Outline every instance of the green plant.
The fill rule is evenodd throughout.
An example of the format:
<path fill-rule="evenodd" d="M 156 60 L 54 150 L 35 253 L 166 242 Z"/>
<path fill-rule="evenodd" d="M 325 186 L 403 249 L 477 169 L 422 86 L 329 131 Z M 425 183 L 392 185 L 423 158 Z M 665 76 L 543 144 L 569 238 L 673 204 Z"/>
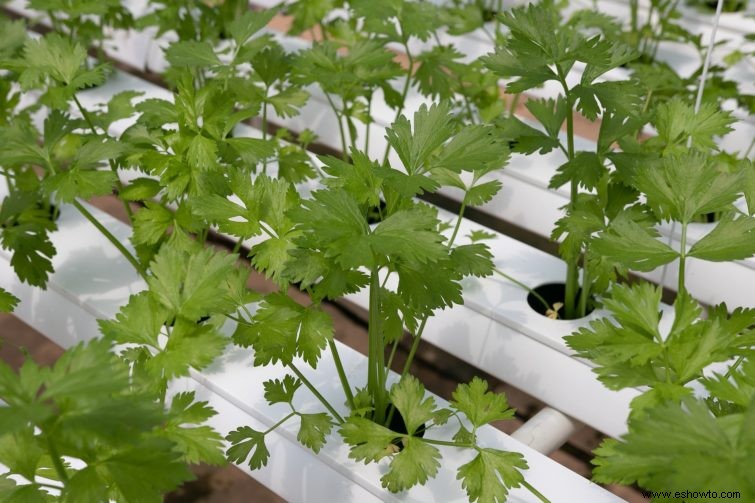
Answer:
<path fill-rule="evenodd" d="M 504 135 L 514 141 L 513 151 L 530 154 L 536 151 L 544 153 L 559 148 L 567 158 L 549 184 L 553 189 L 568 183 L 570 190 L 570 198 L 565 217 L 559 220 L 553 233 L 553 239 L 563 237 L 560 251 L 567 264 L 564 317 L 568 319 L 584 316 L 588 310 L 591 292 L 604 290 L 614 273 L 612 268 L 591 252 L 591 237 L 609 221 L 621 214 L 624 207 L 633 202 L 637 194 L 610 174 L 607 165 L 615 140 L 638 130 L 644 123 L 637 112 L 640 98 L 637 88 L 629 81 L 599 82 L 598 78 L 606 72 L 636 58 L 636 54 L 628 47 L 612 43 L 598 36 L 588 38 L 572 25 L 562 23 L 557 10 L 549 2 L 512 9 L 500 17 L 502 23 L 509 28 L 509 36 L 496 48 L 496 52 L 483 58 L 483 63 L 495 73 L 503 77 L 517 79 L 507 83 L 507 92 L 519 93 L 553 80 L 561 86 L 562 92 L 555 100 L 528 100 L 526 106 L 543 128 L 538 130 L 511 116 L 498 120 L 498 126 Z M 574 116 L 578 112 L 591 121 L 602 118 L 598 144 L 595 152 L 576 151 L 574 144 Z M 585 63 L 579 83 L 570 85 L 565 78 L 577 61 Z M 579 262 L 585 255 L 581 288 L 579 278 Z M 566 123 L 566 146 L 561 139 L 560 130 Z M 596 192 L 580 194 L 580 187 Z"/>
<path fill-rule="evenodd" d="M 667 120 L 658 123 L 659 136 L 646 142 L 649 149 L 660 147 L 666 153 L 654 159 L 647 153 L 626 178 L 630 184 L 643 194 L 656 220 L 674 221 L 682 227 L 678 250 L 659 240 L 652 221 L 642 224 L 617 219 L 593 244 L 600 254 L 630 270 L 647 271 L 678 260 L 678 292 L 674 305 L 674 320 L 668 334 L 661 330 L 661 288 L 642 283 L 630 286 L 614 285 L 604 303 L 613 318 L 597 320 L 565 339 L 578 355 L 594 360 L 598 377 L 608 388 L 647 387 L 644 392 L 632 401 L 628 433 L 620 440 L 607 440 L 597 451 L 595 479 L 602 482 L 637 483 L 650 490 L 739 490 L 743 498 L 755 496 L 755 489 L 745 467 L 753 458 L 751 429 L 754 399 L 752 353 L 755 342 L 755 309 L 738 307 L 732 310 L 724 304 L 704 309 L 686 289 L 686 263 L 690 259 L 719 262 L 748 258 L 755 254 L 755 195 L 752 184 L 753 164 L 736 173 L 720 173 L 714 159 L 706 154 L 714 135 L 731 122 L 726 114 L 706 108 L 695 114 L 680 102 L 670 102 L 665 109 Z M 707 212 L 721 212 L 724 216 L 709 233 L 689 248 L 686 230 L 696 215 Z M 742 214 L 732 209 L 732 203 L 744 194 L 748 202 L 748 213 Z M 702 398 L 691 387 L 695 382 L 703 384 L 708 394 Z M 710 374 L 710 370 L 724 367 L 726 372 Z M 682 143 L 691 136 L 691 150 Z"/>
<path fill-rule="evenodd" d="M 134 26 L 134 20 L 130 11 L 121 1 L 113 0 L 29 0 L 28 7 L 45 13 L 49 19 L 54 31 L 65 35 L 72 41 L 77 41 L 83 48 L 96 48 L 99 61 L 104 62 L 105 56 L 103 45 L 109 30 L 118 29 L 128 29 Z"/>
<path fill-rule="evenodd" d="M 208 458 L 195 454 L 200 448 L 212 452 L 214 461 L 223 461 L 220 439 L 217 435 L 208 437 L 205 426 L 191 427 L 216 414 L 205 402 L 195 402 L 191 393 L 177 394 L 167 411 L 153 395 L 134 383 L 129 375 L 129 366 L 111 352 L 111 343 L 105 340 L 96 340 L 69 348 L 52 367 L 41 367 L 28 360 L 16 375 L 5 363 L 0 363 L 0 398 L 5 402 L 0 409 L 2 432 L 0 436 L 0 461 L 8 469 L 0 478 L 0 495 L 7 501 L 105 501 L 133 502 L 162 501 L 162 494 L 193 478 L 185 462 Z"/>

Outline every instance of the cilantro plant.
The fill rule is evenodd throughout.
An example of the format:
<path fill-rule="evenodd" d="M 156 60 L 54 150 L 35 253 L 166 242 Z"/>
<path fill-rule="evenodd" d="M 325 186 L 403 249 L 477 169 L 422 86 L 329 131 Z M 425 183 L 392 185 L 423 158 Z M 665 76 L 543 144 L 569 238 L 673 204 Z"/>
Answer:
<path fill-rule="evenodd" d="M 103 45 L 108 33 L 114 29 L 130 29 L 134 24 L 134 19 L 129 9 L 121 2 L 117 0 L 28 0 L 28 7 L 45 13 L 54 31 L 66 35 L 71 41 L 75 40 L 85 48 L 95 48 L 99 59 L 103 62 L 105 57 Z"/>
<path fill-rule="evenodd" d="M 300 420 L 299 441 L 318 452 L 335 429 L 351 447 L 351 458 L 369 463 L 390 457 L 387 474 L 381 479 L 383 486 L 396 493 L 426 482 L 438 472 L 440 454 L 437 445 L 473 449 L 477 454 L 473 461 L 459 468 L 458 477 L 472 500 L 504 499 L 508 489 L 522 485 L 544 499 L 519 473 L 526 467 L 521 455 L 484 447 L 477 440 L 476 431 L 480 426 L 512 415 L 503 397 L 490 392 L 480 379 L 457 388 L 450 410 L 439 409 L 432 398 L 426 398 L 424 387 L 408 372 L 427 321 L 434 311 L 462 302 L 460 280 L 467 275 L 490 275 L 493 267 L 489 251 L 483 243 L 456 244 L 461 216 L 448 228 L 437 219 L 437 211 L 413 198 L 446 183 L 460 183 L 472 204 L 496 192 L 498 184 L 478 184 L 479 176 L 505 163 L 507 151 L 490 126 L 457 127 L 447 106 L 420 107 L 412 123 L 402 115 L 386 134 L 402 161 L 404 171 L 376 162 L 360 151 L 352 149 L 349 162 L 335 157 L 321 157 L 324 189 L 313 192 L 312 198 L 302 200 L 285 181 L 260 176 L 251 184 L 234 184 L 234 194 L 257 219 L 253 225 L 239 226 L 227 219 L 244 211 L 241 205 L 213 195 L 204 206 L 225 208 L 216 214 L 217 224 L 231 234 L 263 236 L 250 250 L 251 262 L 279 285 L 280 291 L 266 295 L 252 310 L 240 305 L 234 317 L 238 322 L 233 341 L 254 350 L 254 365 L 279 364 L 288 370 L 283 378 L 265 382 L 266 397 L 271 404 L 287 403 L 291 411 L 270 429 L 261 432 L 245 426 L 229 434 L 229 458 L 240 463 L 248 459 L 252 469 L 266 465 L 269 456 L 264 437 L 282 422 Z M 364 288 L 369 287 L 368 364 L 365 388 L 356 388 L 349 382 L 333 339 L 334 328 L 321 303 Z M 311 384 L 299 366 L 306 365 L 316 368 L 324 349 L 330 352 L 342 385 L 348 415 L 343 415 Z M 407 329 L 414 341 L 402 375 L 396 380 L 389 375 L 398 343 Z M 295 394 L 306 387 L 323 404 L 324 412 L 306 414 L 296 408 Z M 450 440 L 432 438 L 433 427 L 445 424 L 453 417 L 459 422 L 459 432 Z M 300 305 L 285 294 L 285 287 L 293 284 L 309 294 L 311 305 Z M 381 222 L 371 227 L 367 220 L 368 210 L 381 200 L 385 201 Z M 475 183 L 464 185 L 459 176 L 462 170 L 473 170 Z"/>
<path fill-rule="evenodd" d="M 206 426 L 194 426 L 216 413 L 203 402 L 195 402 L 191 393 L 175 395 L 170 409 L 163 408 L 147 390 L 133 383 L 126 363 L 111 352 L 111 343 L 105 340 L 96 340 L 69 348 L 52 367 L 40 367 L 28 359 L 17 374 L 4 363 L 0 362 L 0 417 L 3 426 L 0 438 L 0 461 L 8 470 L 0 476 L 0 495 L 7 501 L 83 501 L 162 502 L 162 495 L 193 477 L 185 462 L 198 460 L 197 449 L 210 448 L 216 461 L 223 460 L 219 436 L 203 443 L 196 441 L 207 436 Z"/>
<path fill-rule="evenodd" d="M 673 323 L 667 331 L 662 330 L 661 289 L 644 283 L 627 286 L 615 284 L 604 304 L 613 318 L 597 320 L 565 339 L 578 355 L 595 361 L 598 378 L 610 389 L 633 387 L 645 390 L 632 402 L 628 433 L 621 440 L 607 440 L 597 451 L 595 479 L 601 482 L 637 483 L 650 490 L 739 490 L 744 498 L 755 496 L 755 488 L 745 466 L 753 459 L 751 429 L 755 400 L 751 357 L 755 342 L 755 309 L 746 306 L 732 309 L 724 304 L 705 309 L 688 292 L 686 286 L 686 266 L 689 259 L 719 262 L 744 259 L 755 255 L 755 195 L 751 187 L 752 165 L 739 172 L 721 173 L 714 158 L 706 154 L 713 134 L 731 121 L 723 112 L 703 109 L 697 114 L 685 110 L 683 103 L 671 102 L 665 109 L 669 121 L 658 121 L 659 136 L 646 141 L 646 148 L 664 153 L 654 159 L 649 153 L 627 174 L 628 183 L 642 193 L 655 219 L 648 222 L 617 219 L 595 240 L 593 247 L 607 259 L 629 270 L 647 271 L 677 261 L 678 293 L 674 304 Z M 690 247 L 687 242 L 687 228 L 696 215 L 710 211 L 721 212 L 724 216 L 706 236 Z M 658 239 L 654 221 L 676 221 L 682 228 L 678 250 Z M 747 213 L 738 212 L 731 204 L 744 194 L 748 202 Z M 694 391 L 695 384 L 704 386 L 704 393 Z M 687 137 L 692 137 L 691 148 L 685 147 Z"/>
<path fill-rule="evenodd" d="M 599 82 L 598 78 L 609 70 L 634 59 L 636 55 L 629 47 L 612 43 L 598 36 L 588 37 L 573 25 L 562 23 L 558 11 L 549 2 L 512 9 L 501 16 L 501 21 L 509 30 L 509 35 L 500 43 L 495 52 L 483 58 L 484 64 L 500 77 L 517 79 L 507 83 L 507 92 L 519 93 L 551 81 L 558 82 L 563 92 L 554 100 L 528 100 L 527 107 L 541 125 L 543 130 L 534 129 L 512 115 L 498 121 L 500 129 L 515 142 L 514 151 L 530 154 L 536 151 L 543 153 L 559 148 L 567 159 L 550 182 L 551 189 L 567 184 L 570 188 L 570 201 L 566 208 L 566 216 L 558 222 L 552 237 L 562 239 L 560 251 L 567 264 L 567 271 L 564 303 L 564 317 L 568 319 L 584 316 L 588 310 L 590 295 L 595 289 L 604 288 L 614 272 L 591 253 L 591 236 L 609 220 L 620 214 L 622 208 L 633 201 L 633 192 L 612 177 L 607 166 L 607 160 L 617 139 L 640 128 L 642 121 L 635 117 L 640 96 L 635 86 L 629 81 Z M 574 115 L 578 112 L 591 121 L 602 118 L 600 138 L 595 152 L 574 150 Z M 580 81 L 571 86 L 565 78 L 577 61 L 585 64 Z M 581 256 L 585 257 L 580 289 L 579 266 Z M 561 140 L 560 129 L 566 123 L 566 144 Z M 580 186 L 594 193 L 580 193 Z"/>

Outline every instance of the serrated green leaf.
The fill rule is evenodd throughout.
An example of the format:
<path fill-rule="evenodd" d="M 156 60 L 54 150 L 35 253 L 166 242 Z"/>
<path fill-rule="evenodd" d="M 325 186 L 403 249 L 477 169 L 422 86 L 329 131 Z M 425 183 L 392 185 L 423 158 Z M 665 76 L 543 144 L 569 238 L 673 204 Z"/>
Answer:
<path fill-rule="evenodd" d="M 617 217 L 609 226 L 607 231 L 595 238 L 591 245 L 593 250 L 613 261 L 619 263 L 632 270 L 645 271 L 651 271 L 657 267 L 671 262 L 678 257 L 678 253 L 658 238 L 659 234 L 655 229 L 643 225 L 628 218 Z"/>
<path fill-rule="evenodd" d="M 390 392 L 390 399 L 392 403 L 400 412 L 405 424 L 408 435 L 414 435 L 421 426 L 432 419 L 436 408 L 436 403 L 432 396 L 425 398 L 425 390 L 423 385 L 414 377 L 410 375 L 405 375 L 400 381 L 392 386 Z"/>
<path fill-rule="evenodd" d="M 472 243 L 474 244 L 461 245 L 453 247 L 451 251 L 450 257 L 456 271 L 463 276 L 468 276 L 485 277 L 491 275 L 494 269 L 493 257 L 487 245 L 480 243 Z"/>
<path fill-rule="evenodd" d="M 165 52 L 166 58 L 171 65 L 177 67 L 181 66 L 192 67 L 208 67 L 222 64 L 209 41 L 196 41 L 186 40 L 172 43 Z"/>
<path fill-rule="evenodd" d="M 479 427 L 490 422 L 512 418 L 515 411 L 509 407 L 505 395 L 489 392 L 487 382 L 476 377 L 467 384 L 460 384 L 452 394 L 453 399 L 450 405 L 465 414 L 475 428 Z"/>
<path fill-rule="evenodd" d="M 244 463 L 249 457 L 249 465 L 251 469 L 255 470 L 267 465 L 270 454 L 266 446 L 264 439 L 264 434 L 245 426 L 237 429 L 229 433 L 226 438 L 232 445 L 228 449 L 226 453 L 229 461 L 236 463 Z"/>
<path fill-rule="evenodd" d="M 394 454 L 397 449 L 392 443 L 397 434 L 389 429 L 363 417 L 352 415 L 340 426 L 339 432 L 345 441 L 350 447 L 349 457 L 358 461 L 364 461 L 365 464 L 378 461 L 384 457 Z"/>
<path fill-rule="evenodd" d="M 148 280 L 152 294 L 167 308 L 178 316 L 193 322 L 209 314 L 229 309 L 225 277 L 233 275 L 235 259 L 233 255 L 216 252 L 210 249 L 204 249 L 191 254 L 178 250 L 171 246 L 164 245 L 151 264 L 151 275 Z"/>
<path fill-rule="evenodd" d="M 473 460 L 459 467 L 457 477 L 462 482 L 462 486 L 466 491 L 470 501 L 501 503 L 506 501 L 509 490 L 520 486 L 524 479 L 521 471 L 528 468 L 527 464 L 522 455 L 518 453 L 502 451 L 495 449 L 486 448 L 480 450 Z"/>
<path fill-rule="evenodd" d="M 416 437 L 403 437 L 403 449 L 393 457 L 389 466 L 389 471 L 381 477 L 381 484 L 391 492 L 400 492 L 409 489 L 418 484 L 425 484 L 428 479 L 436 475 L 440 466 L 439 460 L 441 456 L 437 448 L 424 442 Z"/>
<path fill-rule="evenodd" d="M 277 403 L 291 403 L 297 390 L 301 387 L 302 383 L 299 379 L 287 374 L 282 380 L 276 379 L 265 381 L 263 384 L 265 391 L 265 398 L 271 405 Z"/>
<path fill-rule="evenodd" d="M 755 218 L 743 214 L 736 218 L 732 215 L 724 215 L 714 229 L 694 244 L 688 252 L 688 256 L 710 261 L 727 261 L 747 259 L 755 254 Z"/>
<path fill-rule="evenodd" d="M 467 190 L 464 196 L 464 203 L 469 206 L 480 206 L 492 200 L 502 187 L 502 183 L 498 180 L 493 180 L 476 185 L 475 185 Z"/>
<path fill-rule="evenodd" d="M 413 129 L 407 118 L 402 116 L 386 130 L 386 138 L 401 160 L 405 168 L 409 174 L 426 171 L 429 167 L 427 163 L 432 153 L 442 145 L 453 135 L 452 117 L 446 104 L 438 105 L 434 104 L 428 108 L 424 103 L 414 115 L 413 120 Z"/>
<path fill-rule="evenodd" d="M 3 288 L 0 287 L 0 312 L 12 312 L 20 301 L 17 297 Z"/>
<path fill-rule="evenodd" d="M 330 433 L 332 426 L 330 417 L 325 413 L 318 413 L 314 414 L 300 414 L 301 423 L 297 438 L 302 444 L 311 449 L 317 454 L 326 442 L 326 436 Z"/>

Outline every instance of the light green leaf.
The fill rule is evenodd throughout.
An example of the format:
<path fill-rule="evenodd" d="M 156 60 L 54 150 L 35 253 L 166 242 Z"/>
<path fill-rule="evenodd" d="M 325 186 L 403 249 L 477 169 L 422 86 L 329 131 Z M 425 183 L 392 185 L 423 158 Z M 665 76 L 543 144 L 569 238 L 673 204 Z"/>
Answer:
<path fill-rule="evenodd" d="M 695 243 L 688 252 L 688 256 L 710 261 L 730 261 L 747 259 L 755 254 L 755 218 L 745 215 L 740 215 L 736 218 L 732 215 L 725 215 L 711 232 Z"/>

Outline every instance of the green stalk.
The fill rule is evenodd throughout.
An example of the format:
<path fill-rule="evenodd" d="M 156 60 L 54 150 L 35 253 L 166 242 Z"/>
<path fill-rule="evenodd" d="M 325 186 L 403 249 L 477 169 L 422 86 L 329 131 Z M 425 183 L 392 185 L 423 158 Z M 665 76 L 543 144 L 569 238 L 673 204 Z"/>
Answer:
<path fill-rule="evenodd" d="M 295 374 L 301 381 L 313 394 L 326 408 L 333 416 L 339 423 L 345 423 L 343 419 L 324 397 L 301 372 L 293 363 L 288 363 L 287 365 Z"/>
<path fill-rule="evenodd" d="M 564 304 L 565 318 L 572 319 L 575 317 L 575 305 L 577 292 L 579 288 L 579 282 L 578 259 L 567 262 L 567 269 Z M 559 73 L 560 81 L 564 90 L 567 106 L 569 111 L 566 116 L 567 132 L 567 152 L 569 161 L 573 160 L 575 155 L 574 138 L 574 123 L 573 100 L 564 76 L 559 67 Z M 570 186 L 570 196 L 569 209 L 573 210 L 577 200 L 578 194 L 578 185 L 577 180 L 573 179 Z"/>
<path fill-rule="evenodd" d="M 341 359 L 334 341 L 331 338 L 328 342 L 331 353 L 333 357 L 335 366 L 345 394 L 347 399 L 347 402 L 351 410 L 355 410 L 356 408 L 352 391 L 345 373 Z"/>
<path fill-rule="evenodd" d="M 530 484 L 525 480 L 521 480 L 521 484 L 535 496 L 542 502 L 545 503 L 550 503 L 550 500 L 547 498 Z"/>
<path fill-rule="evenodd" d="M 410 87 L 412 76 L 414 61 L 413 57 L 409 48 L 407 40 L 403 40 L 403 45 L 408 62 L 407 75 L 401 95 L 401 103 L 397 110 L 393 123 L 397 121 L 403 111 L 407 95 Z M 387 143 L 382 163 L 384 166 L 387 162 L 390 150 L 390 144 Z"/>
<path fill-rule="evenodd" d="M 266 86 L 265 91 L 265 99 L 263 100 L 262 111 L 261 126 L 262 132 L 262 136 L 263 142 L 267 140 L 268 133 L 267 114 L 267 103 L 269 88 L 269 86 Z M 266 170 L 268 162 L 266 157 L 263 161 L 262 175 L 266 174 Z"/>
<path fill-rule="evenodd" d="M 347 144 L 345 136 L 345 132 L 343 127 L 342 114 L 338 110 L 333 101 L 329 93 L 325 92 L 326 97 L 328 102 L 336 117 L 338 125 L 342 154 L 342 158 L 345 162 L 348 158 Z"/>
<path fill-rule="evenodd" d="M 367 107 L 367 119 L 365 139 L 364 152 L 369 155 L 370 131 L 370 126 L 372 122 L 371 114 L 372 100 L 373 96 L 372 91 L 369 96 Z"/>
<path fill-rule="evenodd" d="M 387 399 L 384 385 L 386 376 L 385 368 L 384 345 L 382 330 L 382 319 L 380 315 L 380 297 L 379 268 L 374 266 L 371 273 L 370 284 L 368 338 L 368 380 L 367 387 L 375 408 L 373 420 L 378 424 L 382 424 L 385 417 L 385 411 L 387 404 Z"/>
<path fill-rule="evenodd" d="M 145 271 L 138 261 L 113 234 L 98 221 L 78 200 L 74 199 L 71 204 L 109 240 L 131 264 L 145 281 L 148 279 Z"/>
<path fill-rule="evenodd" d="M 56 473 L 65 486 L 69 482 L 69 478 L 64 466 L 60 455 L 51 437 L 47 433 L 43 433 L 46 442 L 47 448 L 54 466 Z M 65 492 L 65 488 L 63 488 L 61 492 Z"/>
<path fill-rule="evenodd" d="M 551 309 L 551 307 L 543 297 L 536 291 L 508 274 L 497 268 L 493 268 L 494 272 L 499 275 L 512 282 L 534 296 L 544 307 L 546 311 Z"/>
<path fill-rule="evenodd" d="M 686 247 L 687 237 L 687 222 L 683 222 L 682 225 L 681 233 L 680 256 L 679 260 L 678 277 L 678 282 L 677 291 L 679 295 L 684 291 L 686 291 L 685 282 L 685 277 L 686 259 L 687 251 Z"/>
<path fill-rule="evenodd" d="M 287 415 L 272 426 L 265 431 L 263 432 L 263 436 L 273 431 L 284 423 L 289 419 L 298 414 L 294 411 L 293 411 Z"/>
<path fill-rule="evenodd" d="M 588 266 L 586 260 L 583 266 L 583 284 L 582 289 L 580 293 L 578 306 L 579 312 L 579 317 L 584 317 L 587 313 L 587 301 L 590 295 L 590 279 Z"/>
<path fill-rule="evenodd" d="M 82 105 L 74 93 L 73 98 L 76 105 L 95 136 L 99 136 L 88 112 Z M 123 191 L 123 186 L 117 171 L 117 167 L 111 158 L 108 162 L 113 172 L 116 176 L 116 188 L 119 194 Z M 130 223 L 132 223 L 133 214 L 128 202 L 123 200 L 122 202 Z"/>

